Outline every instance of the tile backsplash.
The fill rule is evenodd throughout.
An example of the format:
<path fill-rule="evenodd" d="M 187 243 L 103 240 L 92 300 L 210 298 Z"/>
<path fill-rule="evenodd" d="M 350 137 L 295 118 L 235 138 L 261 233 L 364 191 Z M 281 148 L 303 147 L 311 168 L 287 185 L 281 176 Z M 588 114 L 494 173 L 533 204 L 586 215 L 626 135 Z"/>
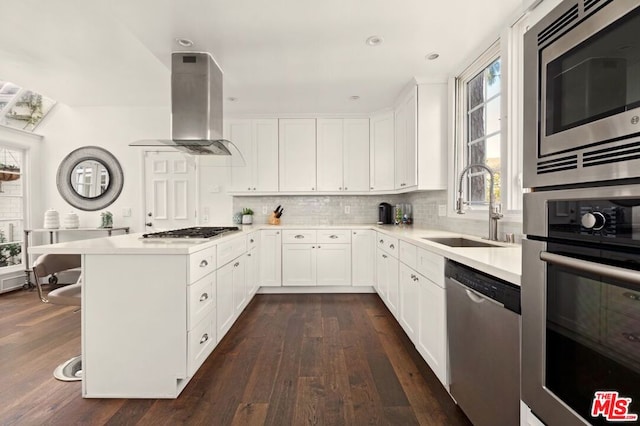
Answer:
<path fill-rule="evenodd" d="M 279 205 L 285 209 L 280 221 L 284 225 L 328 225 L 373 224 L 378 221 L 378 203 L 385 202 L 394 205 L 400 203 L 412 203 L 414 225 L 422 228 L 439 229 L 466 234 L 486 237 L 488 232 L 488 224 L 486 220 L 477 220 L 461 219 L 438 215 L 438 206 L 447 204 L 447 190 L 440 191 L 418 192 L 396 195 L 380 195 L 350 196 L 346 195 L 314 196 L 253 196 L 233 198 L 233 212 L 239 212 L 244 208 L 251 208 L 254 212 L 254 223 L 259 224 L 266 223 L 270 213 Z M 519 237 L 522 233 L 522 224 L 518 222 L 509 222 L 502 220 L 498 222 L 499 238 L 503 239 L 505 233 L 512 233 Z M 267 214 L 261 213 L 266 205 Z M 351 211 L 345 214 L 346 207 Z"/>

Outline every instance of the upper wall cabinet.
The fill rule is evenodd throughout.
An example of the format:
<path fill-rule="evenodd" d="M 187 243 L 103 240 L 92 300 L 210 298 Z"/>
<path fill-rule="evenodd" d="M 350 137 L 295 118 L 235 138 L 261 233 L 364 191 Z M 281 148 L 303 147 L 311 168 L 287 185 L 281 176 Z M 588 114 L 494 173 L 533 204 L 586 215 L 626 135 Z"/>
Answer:
<path fill-rule="evenodd" d="M 279 188 L 281 192 L 303 192 L 316 191 L 316 119 L 279 119 Z"/>
<path fill-rule="evenodd" d="M 391 112 L 372 115 L 370 119 L 370 191 L 386 191 L 394 189 L 394 163 L 395 159 L 394 136 L 394 113 Z"/>
<path fill-rule="evenodd" d="M 438 190 L 447 188 L 447 136 L 448 108 L 447 83 L 418 85 L 418 119 L 417 124 L 418 138 L 418 190 Z"/>
<path fill-rule="evenodd" d="M 230 188 L 231 192 L 243 192 L 247 193 L 262 192 L 278 192 L 278 119 L 258 119 L 254 120 L 244 119 L 227 121 L 225 131 L 228 139 L 232 141 L 239 149 L 245 160 L 245 167 L 230 167 L 231 181 Z"/>
<path fill-rule="evenodd" d="M 362 192 L 369 191 L 369 119 L 317 119 L 317 191 Z"/>
<path fill-rule="evenodd" d="M 417 179 L 417 117 L 418 113 L 417 96 L 417 89 L 414 85 L 401 99 L 395 110 L 395 174 L 394 185 L 395 189 L 405 189 L 414 187 L 418 184 Z"/>

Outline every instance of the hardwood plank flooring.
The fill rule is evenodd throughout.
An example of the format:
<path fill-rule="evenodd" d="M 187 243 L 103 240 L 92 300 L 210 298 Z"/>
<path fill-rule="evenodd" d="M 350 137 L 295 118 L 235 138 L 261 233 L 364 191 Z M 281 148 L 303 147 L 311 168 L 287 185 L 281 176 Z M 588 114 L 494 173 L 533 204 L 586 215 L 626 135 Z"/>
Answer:
<path fill-rule="evenodd" d="M 82 399 L 80 382 L 59 382 L 51 376 L 55 365 L 80 353 L 80 315 L 73 308 L 42 304 L 34 292 L 17 291 L 0 296 L 0 425 L 350 425 L 470 425 L 469 421 L 455 404 L 377 295 L 357 294 L 257 295 L 178 398 L 173 400 Z"/>

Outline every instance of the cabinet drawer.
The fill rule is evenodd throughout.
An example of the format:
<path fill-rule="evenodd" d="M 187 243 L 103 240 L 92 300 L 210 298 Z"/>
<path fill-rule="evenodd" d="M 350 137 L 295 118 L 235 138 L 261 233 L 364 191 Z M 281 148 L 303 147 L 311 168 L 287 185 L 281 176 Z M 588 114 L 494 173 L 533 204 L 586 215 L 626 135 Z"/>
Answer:
<path fill-rule="evenodd" d="M 250 250 L 258 247 L 259 243 L 259 232 L 253 232 L 247 235 L 247 251 L 251 251 Z"/>
<path fill-rule="evenodd" d="M 417 268 L 417 247 L 411 244 L 404 241 L 399 241 L 399 257 L 400 261 L 416 271 Z"/>
<path fill-rule="evenodd" d="M 284 230 L 283 233 L 282 243 L 316 243 L 317 234 L 315 230 Z"/>
<path fill-rule="evenodd" d="M 188 311 L 189 315 L 188 320 L 188 329 L 190 330 L 197 324 L 210 312 L 215 308 L 215 295 L 216 275 L 215 273 L 211 273 L 188 287 L 189 300 Z"/>
<path fill-rule="evenodd" d="M 417 271 L 424 276 L 440 287 L 445 289 L 444 278 L 444 258 L 441 256 L 430 252 L 422 248 L 418 248 L 417 257 Z"/>
<path fill-rule="evenodd" d="M 216 343 L 215 314 L 215 309 L 204 317 L 202 321 L 197 324 L 188 334 L 188 375 L 192 377 L 215 347 Z"/>
<path fill-rule="evenodd" d="M 190 270 L 190 283 L 194 283 L 198 280 L 216 269 L 216 254 L 217 248 L 214 246 L 204 250 L 191 254 L 189 258 Z"/>
<path fill-rule="evenodd" d="M 317 230 L 317 243 L 344 243 L 348 244 L 351 243 L 351 236 L 349 230 Z"/>
<path fill-rule="evenodd" d="M 399 245 L 398 239 L 378 232 L 377 237 L 377 247 L 396 258 L 398 257 L 398 243 Z"/>
<path fill-rule="evenodd" d="M 238 238 L 218 244 L 217 255 L 217 261 L 218 267 L 221 267 L 229 262 L 245 253 L 247 250 L 247 240 L 246 235 Z"/>

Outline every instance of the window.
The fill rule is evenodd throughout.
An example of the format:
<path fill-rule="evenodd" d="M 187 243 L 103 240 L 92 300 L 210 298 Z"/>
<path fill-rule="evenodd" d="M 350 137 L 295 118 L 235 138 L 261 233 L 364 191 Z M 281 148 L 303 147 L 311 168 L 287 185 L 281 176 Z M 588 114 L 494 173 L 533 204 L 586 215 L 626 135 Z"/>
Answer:
<path fill-rule="evenodd" d="M 24 155 L 23 151 L 6 146 L 0 145 L 0 270 L 7 267 L 22 264 L 22 244 L 24 224 L 24 200 L 23 175 Z"/>

